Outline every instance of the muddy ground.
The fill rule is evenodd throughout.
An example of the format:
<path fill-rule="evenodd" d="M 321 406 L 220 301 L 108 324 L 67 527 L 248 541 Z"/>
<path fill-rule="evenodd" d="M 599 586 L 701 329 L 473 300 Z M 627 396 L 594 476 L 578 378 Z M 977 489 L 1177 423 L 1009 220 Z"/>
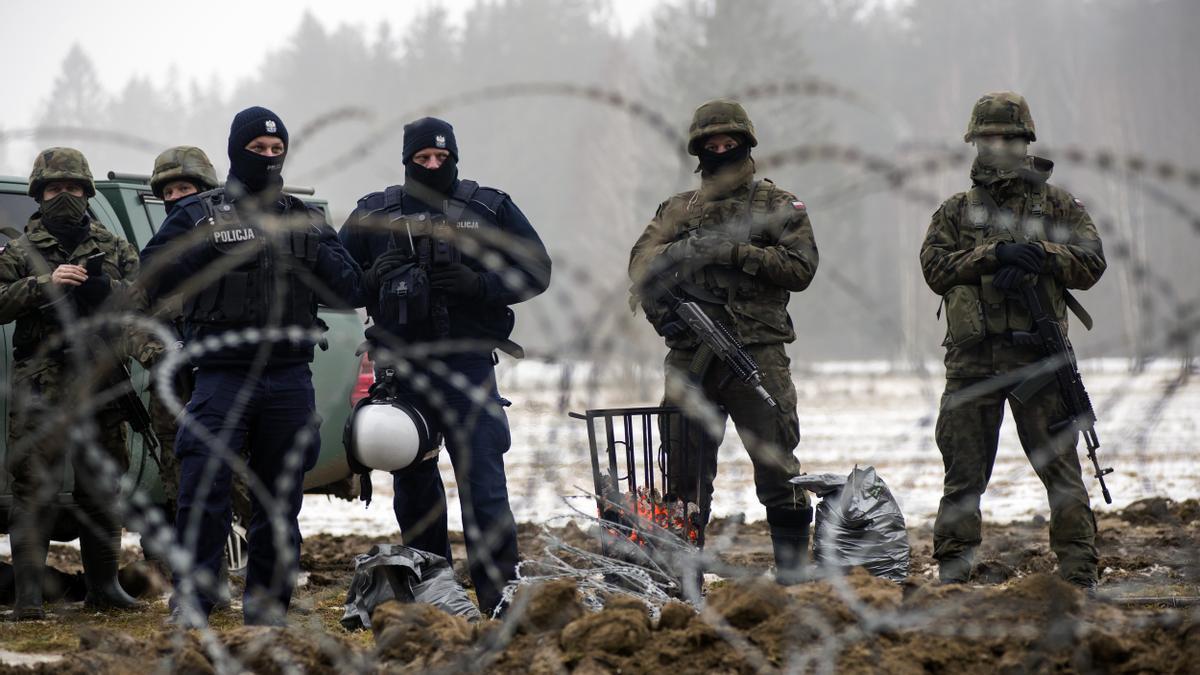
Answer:
<path fill-rule="evenodd" d="M 124 673 L 129 672 L 417 672 L 480 669 L 495 672 L 748 672 L 781 670 L 851 672 L 1200 672 L 1200 502 L 1150 499 L 1116 512 L 1099 512 L 1102 580 L 1092 598 L 1057 578 L 1044 520 L 988 526 L 970 586 L 938 586 L 928 526 L 909 529 L 913 556 L 910 577 L 900 585 L 855 570 L 842 577 L 782 589 L 764 576 L 772 561 L 765 523 L 742 523 L 734 517 L 712 523 L 709 542 L 722 541 L 721 560 L 740 570 L 736 578 L 710 580 L 705 609 L 699 613 L 682 604 L 666 604 L 654 619 L 641 602 L 614 596 L 599 614 L 585 610 L 573 581 L 559 581 L 523 589 L 508 620 L 472 624 L 425 605 L 386 604 L 376 610 L 374 631 L 347 632 L 338 624 L 354 557 L 385 538 L 319 535 L 306 539 L 301 563 L 305 574 L 285 630 L 243 627 L 238 605 L 214 613 L 211 631 L 186 633 L 164 630 L 166 587 L 140 566 L 129 567 L 127 579 L 151 602 L 146 610 L 103 615 L 85 610 L 79 602 L 61 601 L 50 605 L 51 617 L 45 622 L 0 624 L 0 672 Z M 553 530 L 552 534 L 582 549 L 596 550 L 596 537 L 572 524 Z M 519 528 L 524 557 L 536 557 L 545 550 L 540 527 L 527 524 Z M 69 574 L 79 570 L 77 550 L 55 546 L 51 563 Z M 455 542 L 455 556 L 463 558 L 461 535 Z M 131 565 L 139 551 L 126 550 Z"/>

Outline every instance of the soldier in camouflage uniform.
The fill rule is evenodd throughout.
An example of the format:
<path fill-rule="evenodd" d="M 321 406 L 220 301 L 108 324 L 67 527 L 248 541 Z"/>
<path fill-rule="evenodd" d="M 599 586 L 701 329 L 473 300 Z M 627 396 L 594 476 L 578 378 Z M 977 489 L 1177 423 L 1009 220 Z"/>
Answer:
<path fill-rule="evenodd" d="M 1096 526 L 1076 451 L 1077 432 L 1050 433 L 1050 425 L 1066 416 L 1057 385 L 1047 386 L 1023 404 L 1010 396 L 1021 375 L 1013 373 L 1040 360 L 1038 347 L 1014 344 L 1012 332 L 1032 330 L 1031 315 L 1015 292 L 1021 283 L 1039 283 L 1065 331 L 1069 306 L 1089 328 L 1090 319 L 1066 289 L 1087 289 L 1094 285 L 1107 267 L 1098 234 L 1082 203 L 1063 190 L 1047 183 L 1053 163 L 1027 154 L 1028 143 L 1036 139 L 1034 124 L 1025 98 L 1007 91 L 984 95 L 974 107 L 964 140 L 976 145 L 978 156 L 971 171 L 972 189 L 949 198 L 933 215 L 919 258 L 930 289 L 943 296 L 947 313 L 946 358 L 947 383 L 934 433 L 945 464 L 944 490 L 934 528 L 934 553 L 943 583 L 962 583 L 969 578 L 974 553 L 981 541 L 980 500 L 992 473 L 1006 399 L 1011 408 L 1022 447 L 1047 490 L 1051 512 L 1050 541 L 1065 579 L 1091 589 L 1097 581 Z"/>
<path fill-rule="evenodd" d="M 163 201 L 169 215 L 183 198 L 218 187 L 219 183 L 213 165 L 202 149 L 191 146 L 177 146 L 164 151 L 156 158 L 150 181 L 151 192 Z M 179 464 L 174 452 L 174 441 L 177 428 L 175 417 L 167 408 L 160 396 L 152 386 L 149 409 L 155 433 L 162 448 L 160 474 L 167 501 L 168 522 L 173 522 L 179 488 Z M 177 336 L 181 335 L 182 317 L 182 304 L 178 294 L 160 300 L 155 317 L 171 326 Z M 176 375 L 176 395 L 183 404 L 190 400 L 192 389 L 191 368 L 183 367 Z M 157 351 L 141 364 L 149 369 L 162 353 L 165 347 L 156 343 Z"/>
<path fill-rule="evenodd" d="M 679 405 L 690 411 L 689 438 L 671 448 L 671 465 L 682 472 L 685 466 L 700 468 L 700 485 L 673 470 L 671 491 L 698 504 L 702 521 L 707 522 L 717 465 L 717 454 L 726 418 L 731 416 L 752 460 L 758 499 L 766 507 L 780 583 L 790 583 L 800 578 L 807 556 L 811 510 L 805 493 L 788 482 L 800 472 L 793 451 L 799 440 L 796 394 L 784 345 L 796 338 L 786 307 L 791 293 L 806 290 L 816 273 L 818 254 L 805 204 L 767 179 L 755 179 L 755 166 L 749 150 L 757 144 L 753 125 L 740 103 L 720 98 L 698 107 L 689 130 L 688 151 L 700 159 L 701 188 L 675 195 L 663 203 L 632 249 L 629 270 L 635 293 L 658 332 L 664 336 L 670 350 L 665 360 L 667 378 L 664 405 Z M 762 369 L 763 385 L 778 403 L 772 408 L 749 387 L 728 378 L 729 369 L 700 346 L 695 336 L 652 299 L 652 280 L 666 280 L 717 320 L 733 330 Z M 703 433 L 699 421 L 706 417 L 720 424 Z M 697 409 L 695 401 L 704 401 L 715 418 Z"/>
<path fill-rule="evenodd" d="M 80 545 L 88 591 L 87 605 L 104 608 L 129 608 L 137 604 L 118 584 L 117 576 L 121 526 L 114 509 L 119 477 L 129 466 L 125 432 L 119 412 L 111 407 L 94 408 L 103 369 L 111 372 L 111 358 L 125 359 L 123 340 L 111 338 L 105 351 L 91 353 L 91 345 L 67 345 L 63 336 L 62 324 L 104 311 L 119 310 L 130 301 L 130 287 L 140 265 L 137 250 L 93 221 L 87 213 L 88 199 L 96 194 L 88 164 L 81 152 L 68 148 L 49 148 L 38 155 L 29 181 L 29 193 L 40 205 L 23 234 L 0 251 L 0 324 L 15 321 L 7 470 L 12 474 L 13 502 L 9 520 L 16 593 L 14 616 L 18 619 L 42 619 L 42 577 L 55 510 L 52 506 L 69 460 L 75 472 L 74 501 L 80 513 Z M 105 456 L 86 458 L 84 446 L 68 434 L 78 424 L 79 413 L 91 414 L 99 434 L 93 439 Z M 100 255 L 103 274 L 88 275 L 85 260 Z M 107 480 L 102 464 L 116 471 L 114 480 Z M 88 342 L 106 341 L 93 330 Z M 81 355 L 72 349 L 88 349 Z"/>

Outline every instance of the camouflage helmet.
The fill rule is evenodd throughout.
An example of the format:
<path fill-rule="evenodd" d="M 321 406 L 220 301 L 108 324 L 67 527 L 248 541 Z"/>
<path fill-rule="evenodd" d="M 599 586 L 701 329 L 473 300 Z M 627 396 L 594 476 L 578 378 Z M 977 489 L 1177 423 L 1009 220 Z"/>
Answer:
<path fill-rule="evenodd" d="M 151 189 L 155 196 L 161 199 L 166 186 L 173 181 L 186 180 L 194 183 L 203 191 L 217 188 L 219 185 L 214 167 L 202 149 L 192 146 L 177 146 L 164 151 L 156 158 L 150 182 Z"/>
<path fill-rule="evenodd" d="M 722 98 L 709 101 L 696 108 L 688 133 L 688 152 L 692 155 L 698 155 L 700 142 L 707 137 L 718 134 L 742 134 L 746 136 L 751 147 L 756 147 L 757 141 L 753 124 L 742 105 L 731 99 Z"/>
<path fill-rule="evenodd" d="M 51 147 L 40 152 L 35 160 L 29 180 L 28 194 L 36 200 L 40 201 L 44 189 L 47 184 L 58 181 L 70 181 L 81 183 L 87 196 L 94 197 L 96 193 L 93 177 L 86 159 L 82 153 L 76 149 L 64 147 Z"/>
<path fill-rule="evenodd" d="M 1025 135 L 1031 143 L 1036 140 L 1035 128 L 1029 106 L 1024 97 L 1016 93 L 1007 91 L 984 94 L 974 105 L 964 138 L 965 142 L 971 142 L 975 137 L 990 135 Z"/>

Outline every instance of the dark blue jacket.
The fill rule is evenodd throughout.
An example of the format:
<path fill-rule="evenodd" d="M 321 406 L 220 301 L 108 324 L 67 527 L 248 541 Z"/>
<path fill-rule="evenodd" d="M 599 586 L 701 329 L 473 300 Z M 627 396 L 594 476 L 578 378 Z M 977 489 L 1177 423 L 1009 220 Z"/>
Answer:
<path fill-rule="evenodd" d="M 210 239 L 205 237 L 183 251 L 168 245 L 176 238 L 186 234 L 207 219 L 207 213 L 198 196 L 191 196 L 178 203 L 170 212 L 158 231 L 141 252 L 142 269 L 151 273 L 146 280 L 151 302 L 166 295 L 195 275 L 202 274 L 206 266 L 213 258 Z M 343 247 L 336 234 L 318 210 L 289 195 L 285 195 L 271 206 L 271 211 L 280 215 L 305 211 L 320 233 L 317 260 L 313 271 L 319 282 L 313 289 L 320 304 L 332 307 L 351 308 L 362 305 L 363 294 L 361 269 Z M 258 343 L 208 353 L 193 362 L 198 365 L 239 367 L 249 365 L 261 357 Z M 310 341 L 295 343 L 277 343 L 268 354 L 268 367 L 312 362 L 314 344 Z M 188 323 L 185 317 L 183 330 L 185 341 L 199 340 L 206 336 L 204 327 Z M 160 254 L 172 256 L 170 260 L 159 269 L 157 258 Z"/>
<path fill-rule="evenodd" d="M 482 340 L 507 338 L 512 329 L 512 313 L 508 307 L 539 295 L 548 287 L 551 274 L 551 260 L 540 238 L 526 217 L 504 192 L 481 186 L 467 205 L 470 213 L 463 220 L 479 218 L 481 227 L 494 227 L 499 233 L 486 233 L 475 239 L 482 244 L 482 250 L 499 254 L 500 266 L 486 266 L 464 251 L 461 261 L 480 274 L 483 282 L 483 296 L 477 300 L 450 306 L 450 339 Z M 392 234 L 372 224 L 370 215 L 381 211 L 386 205 L 385 192 L 372 192 L 362 198 L 339 232 L 339 236 L 346 249 L 363 269 L 368 269 L 378 257 L 391 247 Z M 399 213 L 403 215 L 429 214 L 438 216 L 443 212 L 406 193 L 401 197 Z M 380 326 L 408 342 L 430 339 L 428 334 L 419 331 L 401 335 L 397 327 Z M 375 303 L 375 298 L 365 298 L 369 312 Z M 451 194 L 458 189 L 460 181 L 455 181 Z M 472 233 L 460 229 L 466 236 Z"/>

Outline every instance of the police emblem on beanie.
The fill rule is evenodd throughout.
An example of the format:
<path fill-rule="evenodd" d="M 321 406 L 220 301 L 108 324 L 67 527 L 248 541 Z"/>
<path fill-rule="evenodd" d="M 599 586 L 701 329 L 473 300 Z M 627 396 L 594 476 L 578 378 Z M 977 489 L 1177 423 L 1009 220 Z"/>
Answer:
<path fill-rule="evenodd" d="M 425 148 L 435 148 L 447 150 L 456 162 L 460 159 L 453 127 L 446 121 L 430 117 L 425 117 L 406 124 L 404 128 L 402 161 L 406 164 L 410 162 L 414 154 Z"/>
<path fill-rule="evenodd" d="M 272 134 L 277 132 L 277 126 L 274 120 L 269 119 L 265 121 L 265 129 L 267 133 Z"/>

